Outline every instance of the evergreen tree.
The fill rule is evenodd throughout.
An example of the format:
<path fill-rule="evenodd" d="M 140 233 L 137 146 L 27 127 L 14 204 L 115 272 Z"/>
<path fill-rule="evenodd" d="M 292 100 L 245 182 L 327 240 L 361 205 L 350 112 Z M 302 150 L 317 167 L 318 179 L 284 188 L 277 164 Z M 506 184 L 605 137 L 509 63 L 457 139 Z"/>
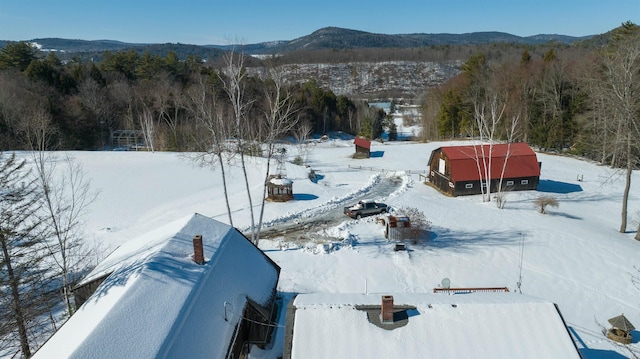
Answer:
<path fill-rule="evenodd" d="M 530 63 L 532 58 L 528 50 L 524 50 L 521 56 L 521 61 L 519 62 L 523 65 L 529 64 Z"/>
<path fill-rule="evenodd" d="M 366 115 L 365 115 L 362 121 L 360 130 L 358 134 L 360 136 L 365 138 L 372 139 L 372 124 L 371 126 L 372 121 L 370 116 Z"/>
<path fill-rule="evenodd" d="M 465 117 L 465 113 L 462 100 L 456 90 L 453 89 L 446 92 L 442 101 L 437 118 L 438 135 L 443 138 L 448 137 L 452 138 L 458 136 L 461 132 L 461 126 Z"/>
<path fill-rule="evenodd" d="M 397 126 L 393 120 L 391 120 L 389 126 L 389 131 L 388 135 L 389 141 L 396 141 L 398 138 Z"/>
<path fill-rule="evenodd" d="M 384 131 L 383 124 L 385 116 L 384 110 L 380 109 L 377 109 L 374 113 L 374 115 L 372 119 L 372 135 L 371 139 L 376 139 L 380 137 Z"/>
<path fill-rule="evenodd" d="M 7 43 L 5 47 L 0 49 L 0 69 L 15 68 L 22 72 L 22 71 L 26 70 L 30 63 L 37 58 L 36 56 L 37 50 L 30 45 L 24 42 L 19 42 L 17 43 Z"/>
<path fill-rule="evenodd" d="M 47 271 L 43 246 L 46 235 L 41 229 L 41 223 L 37 214 L 40 195 L 34 182 L 24 167 L 25 161 L 18 161 L 14 155 L 8 156 L 0 155 L 0 238 L 0 308 L 2 308 L 3 320 L 10 331 L 5 338 L 8 342 L 19 342 L 22 356 L 26 358 L 30 357 L 35 334 L 42 334 L 41 321 L 42 315 L 50 311 L 54 297 L 51 288 L 50 275 Z M 17 334 L 17 338 L 10 337 Z"/>

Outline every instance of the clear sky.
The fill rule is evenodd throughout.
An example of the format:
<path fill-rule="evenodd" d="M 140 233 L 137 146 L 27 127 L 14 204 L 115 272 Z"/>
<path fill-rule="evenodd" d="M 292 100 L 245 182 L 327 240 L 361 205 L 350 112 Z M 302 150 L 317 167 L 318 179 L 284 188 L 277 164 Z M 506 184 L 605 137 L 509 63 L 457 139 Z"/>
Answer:
<path fill-rule="evenodd" d="M 576 36 L 600 34 L 608 31 L 628 20 L 640 25 L 640 0 L 408 0 L 396 2 L 375 0 L 364 1 L 332 0 L 307 1 L 303 0 L 110 0 L 0 0 L 0 40 L 18 41 L 49 37 L 92 40 L 105 39 L 137 43 L 162 43 L 207 44 L 254 43 L 276 40 L 290 40 L 307 35 L 320 28 L 333 26 L 384 34 L 427 33 L 464 33 L 482 31 L 499 31 L 521 36 L 541 34 L 558 34 Z"/>

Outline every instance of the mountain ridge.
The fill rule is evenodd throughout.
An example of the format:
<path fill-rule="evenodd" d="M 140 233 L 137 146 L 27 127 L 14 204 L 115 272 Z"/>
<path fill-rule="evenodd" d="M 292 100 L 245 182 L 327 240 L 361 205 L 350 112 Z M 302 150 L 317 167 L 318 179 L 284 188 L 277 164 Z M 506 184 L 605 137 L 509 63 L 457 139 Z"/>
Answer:
<path fill-rule="evenodd" d="M 279 41 L 276 46 L 266 46 L 274 42 L 267 42 L 244 45 L 205 45 L 222 49 L 241 48 L 248 52 L 259 54 L 265 54 L 277 52 L 288 52 L 300 50 L 371 48 L 393 48 L 422 47 L 442 45 L 463 45 L 497 43 L 508 43 L 534 45 L 556 42 L 567 44 L 591 38 L 595 35 L 581 37 L 553 34 L 541 34 L 525 37 L 497 31 L 488 31 L 457 34 L 451 33 L 433 33 L 389 34 L 374 33 L 357 30 L 334 27 L 326 27 L 317 30 L 308 35 L 285 41 Z"/>
<path fill-rule="evenodd" d="M 465 45 L 495 43 L 508 43 L 534 45 L 556 42 L 568 44 L 591 38 L 596 35 L 577 37 L 555 34 L 541 34 L 525 37 L 497 31 L 474 32 L 457 34 L 453 33 L 426 33 L 392 34 L 373 33 L 364 31 L 337 27 L 325 27 L 315 31 L 310 34 L 290 40 L 279 40 L 248 44 L 214 45 L 198 45 L 179 43 L 132 43 L 109 39 L 93 40 L 54 38 L 37 38 L 23 41 L 36 43 L 44 49 L 73 53 L 115 51 L 153 46 L 167 45 L 197 47 L 208 49 L 230 50 L 239 49 L 245 52 L 255 54 L 273 54 L 305 50 L 332 49 L 383 48 L 398 48 L 421 47 L 444 45 Z M 4 47 L 8 40 L 0 40 L 0 46 Z"/>

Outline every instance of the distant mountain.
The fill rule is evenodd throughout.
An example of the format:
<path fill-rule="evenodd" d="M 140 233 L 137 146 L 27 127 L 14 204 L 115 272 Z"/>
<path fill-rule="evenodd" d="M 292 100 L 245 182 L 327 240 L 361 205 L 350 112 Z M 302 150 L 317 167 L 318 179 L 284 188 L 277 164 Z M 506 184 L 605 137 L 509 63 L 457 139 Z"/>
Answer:
<path fill-rule="evenodd" d="M 590 36 L 582 37 L 575 37 L 553 34 L 543 34 L 527 37 L 523 37 L 501 32 L 479 32 L 460 34 L 443 33 L 439 34 L 409 34 L 387 35 L 334 27 L 325 27 L 310 34 L 293 40 L 244 45 L 242 49 L 246 52 L 256 54 L 269 54 L 305 50 L 334 49 L 379 48 L 408 48 L 441 45 L 465 45 L 474 44 L 507 43 L 537 45 L 552 42 L 556 42 L 568 44 L 590 38 Z M 238 45 L 231 46 L 214 46 L 221 49 L 229 49 Z"/>
<path fill-rule="evenodd" d="M 76 53 L 81 52 L 108 51 L 117 51 L 134 47 L 144 46 L 146 44 L 134 44 L 111 40 L 83 40 L 73 39 L 51 38 L 39 38 L 35 39 L 29 40 L 27 42 L 35 43 L 42 47 L 43 50 L 54 50 L 64 52 Z"/>
<path fill-rule="evenodd" d="M 110 40 L 85 40 L 53 38 L 39 38 L 25 41 L 36 43 L 44 50 L 52 50 L 66 53 L 63 57 L 100 58 L 105 51 L 116 51 L 132 49 L 138 52 L 148 51 L 154 54 L 163 55 L 170 51 L 174 51 L 182 58 L 192 54 L 207 58 L 218 58 L 221 54 L 220 50 L 240 49 L 244 52 L 252 54 L 273 54 L 305 50 L 338 49 L 383 48 L 412 48 L 442 45 L 459 45 L 501 43 L 526 44 L 534 45 L 555 42 L 569 44 L 591 38 L 591 36 L 581 37 L 575 37 L 553 34 L 543 34 L 527 37 L 523 37 L 501 32 L 479 32 L 460 34 L 441 33 L 437 34 L 401 34 L 393 35 L 372 33 L 335 27 L 327 27 L 318 30 L 308 35 L 287 41 L 275 41 L 242 45 L 216 45 L 156 44 L 129 43 Z M 0 47 L 4 47 L 5 41 L 0 40 Z"/>
<path fill-rule="evenodd" d="M 176 53 L 180 59 L 185 59 L 191 55 L 195 55 L 205 59 L 219 59 L 226 50 L 204 46 L 175 43 L 156 44 L 128 43 L 111 40 L 85 40 L 54 38 L 39 38 L 24 41 L 33 44 L 43 51 L 55 51 L 61 60 L 76 58 L 83 60 L 91 59 L 97 61 L 101 60 L 105 52 L 114 52 L 126 50 L 133 50 L 140 54 L 148 52 L 154 55 L 165 56 L 170 52 Z M 0 41 L 0 47 L 4 47 L 8 41 Z"/>

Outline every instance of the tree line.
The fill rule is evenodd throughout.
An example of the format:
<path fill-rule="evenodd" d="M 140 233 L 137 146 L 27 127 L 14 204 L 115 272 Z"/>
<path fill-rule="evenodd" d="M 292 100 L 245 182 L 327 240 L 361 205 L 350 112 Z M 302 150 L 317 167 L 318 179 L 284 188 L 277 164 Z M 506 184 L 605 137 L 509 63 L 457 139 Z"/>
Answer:
<path fill-rule="evenodd" d="M 141 54 L 133 50 L 105 53 L 101 62 L 60 61 L 53 51 L 43 55 L 28 43 L 9 43 L 0 52 L 0 149 L 25 149 L 31 146 L 24 135 L 38 121 L 46 121 L 57 149 L 93 150 L 111 148 L 113 132 L 120 130 L 148 131 L 152 124 L 152 141 L 156 150 L 169 151 L 187 151 L 202 150 L 195 145 L 200 142 L 195 105 L 188 94 L 205 85 L 211 96 L 224 96 L 222 85 L 228 78 L 223 60 L 213 63 L 205 63 L 194 54 L 181 61 L 173 51 L 164 56 L 154 55 L 148 52 Z M 355 135 L 360 134 L 363 120 L 372 117 L 366 104 L 321 88 L 312 80 L 305 83 L 286 84 L 299 110 L 300 121 L 309 124 L 313 132 L 321 134 L 332 131 L 341 131 Z M 255 129 L 264 123 L 268 105 L 264 90 L 269 86 L 268 69 L 276 67 L 266 62 L 245 56 L 244 68 L 259 66 L 264 70 L 244 79 L 243 91 L 252 101 L 246 115 L 254 128 L 253 133 L 259 136 L 260 132 Z M 227 101 L 218 101 L 215 105 L 221 108 L 228 121 L 232 121 L 232 105 Z M 361 133 L 369 138 L 376 133 Z"/>

